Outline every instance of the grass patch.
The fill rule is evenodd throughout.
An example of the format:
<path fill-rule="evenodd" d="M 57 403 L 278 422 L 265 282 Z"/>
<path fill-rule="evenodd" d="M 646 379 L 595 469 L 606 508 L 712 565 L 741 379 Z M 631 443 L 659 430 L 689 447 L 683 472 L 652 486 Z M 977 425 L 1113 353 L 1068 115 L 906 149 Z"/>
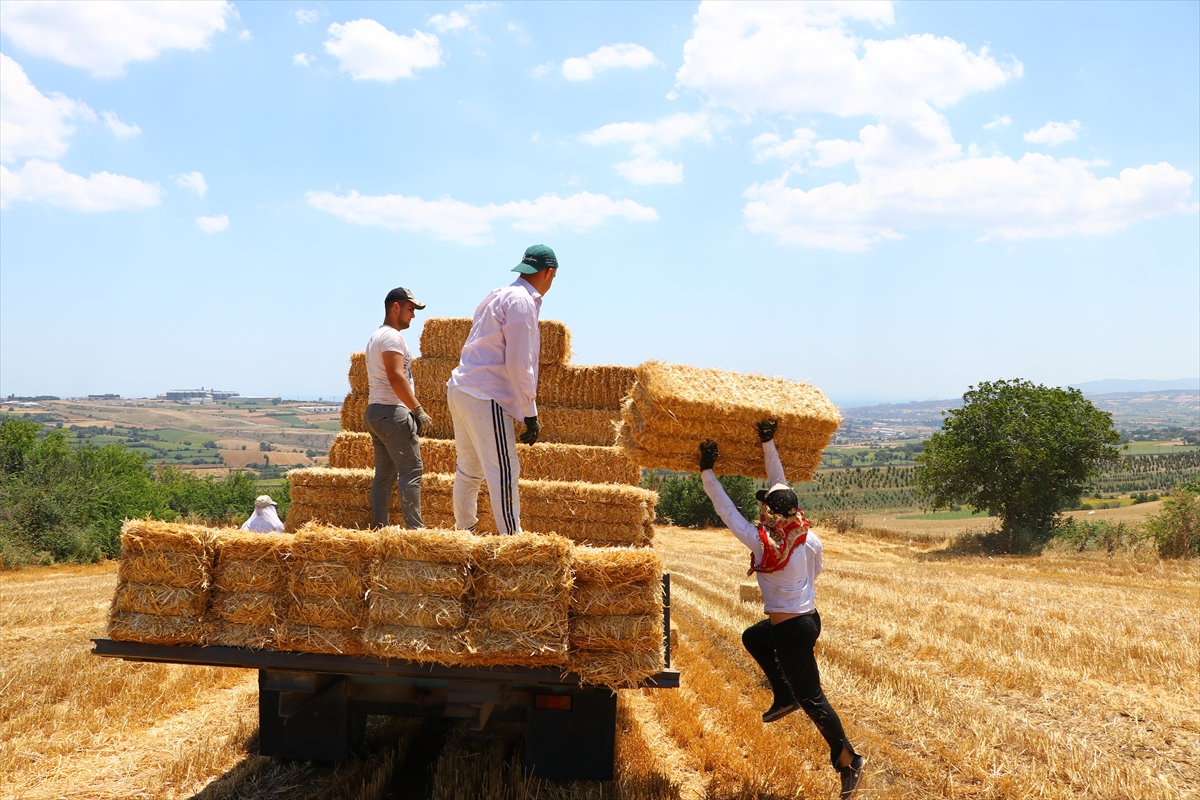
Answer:
<path fill-rule="evenodd" d="M 956 511 L 930 512 L 931 513 L 918 514 L 900 515 L 896 518 L 906 520 L 959 520 L 979 518 L 983 518 L 988 516 L 987 511 L 974 511 L 963 509 Z"/>

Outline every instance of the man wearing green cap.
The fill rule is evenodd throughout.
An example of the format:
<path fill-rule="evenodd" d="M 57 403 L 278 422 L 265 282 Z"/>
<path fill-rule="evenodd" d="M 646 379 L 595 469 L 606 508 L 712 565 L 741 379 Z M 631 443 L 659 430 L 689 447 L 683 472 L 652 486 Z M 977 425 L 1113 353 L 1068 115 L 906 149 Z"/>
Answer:
<path fill-rule="evenodd" d="M 453 493 L 456 528 L 473 531 L 477 523 L 477 501 L 481 484 L 486 479 L 498 533 L 508 535 L 521 531 L 518 487 L 519 469 L 513 420 L 522 419 L 527 427 L 518 440 L 531 446 L 538 440 L 539 428 L 536 401 L 540 348 L 538 321 L 543 297 L 554 281 L 559 266 L 553 250 L 543 244 L 528 247 L 520 264 L 511 270 L 522 274 L 512 284 L 491 291 L 478 306 L 459 363 L 447 383 L 447 399 L 454 427 L 457 464 Z"/>

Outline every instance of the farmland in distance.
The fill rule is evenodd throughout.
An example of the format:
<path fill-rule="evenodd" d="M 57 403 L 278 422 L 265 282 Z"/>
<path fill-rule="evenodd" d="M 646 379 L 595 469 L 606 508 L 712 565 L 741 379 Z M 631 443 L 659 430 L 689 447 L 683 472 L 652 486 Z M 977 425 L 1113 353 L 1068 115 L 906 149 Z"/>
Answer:
<path fill-rule="evenodd" d="M 826 747 L 802 713 L 764 727 L 758 717 L 769 704 L 769 691 L 739 641 L 740 629 L 761 618 L 761 606 L 738 600 L 738 585 L 746 581 L 746 552 L 726 531 L 661 528 L 654 543 L 672 572 L 672 616 L 679 634 L 672 664 L 684 673 L 681 690 L 621 691 L 616 783 L 549 784 L 520 776 L 520 730 L 498 726 L 475 735 L 454 724 L 378 719 L 366 757 L 338 768 L 271 762 L 256 756 L 255 675 L 244 671 L 117 662 L 90 657 L 88 637 L 102 635 L 104 615 L 115 584 L 115 565 L 31 569 L 0 575 L 0 642 L 5 654 L 0 696 L 0 793 L 3 797 L 398 798 L 424 797 L 555 798 L 765 798 L 837 796 Z M 822 533 L 827 564 L 816 590 L 824 627 L 818 649 L 825 687 L 858 749 L 870 756 L 864 798 L 1171 798 L 1200 796 L 1200 648 L 1194 634 L 1200 625 L 1200 564 L 1130 556 L 1056 555 L 1004 559 L 955 556 L 937 532 L 901 540 L 884 532 Z M 1099 516 L 1141 512 L 1135 507 L 1095 512 Z"/>

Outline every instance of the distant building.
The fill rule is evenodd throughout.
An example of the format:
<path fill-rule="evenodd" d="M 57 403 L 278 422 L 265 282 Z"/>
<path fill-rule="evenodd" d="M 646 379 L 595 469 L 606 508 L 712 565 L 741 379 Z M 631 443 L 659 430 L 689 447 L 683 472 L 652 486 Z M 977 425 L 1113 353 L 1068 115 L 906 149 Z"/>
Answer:
<path fill-rule="evenodd" d="M 323 413 L 337 413 L 341 411 L 341 405 L 328 405 L 326 406 L 302 406 L 296 409 L 303 412 L 316 414 Z"/>
<path fill-rule="evenodd" d="M 122 398 L 120 394 L 89 394 L 86 399 L 90 401 L 117 400 L 121 400 Z"/>

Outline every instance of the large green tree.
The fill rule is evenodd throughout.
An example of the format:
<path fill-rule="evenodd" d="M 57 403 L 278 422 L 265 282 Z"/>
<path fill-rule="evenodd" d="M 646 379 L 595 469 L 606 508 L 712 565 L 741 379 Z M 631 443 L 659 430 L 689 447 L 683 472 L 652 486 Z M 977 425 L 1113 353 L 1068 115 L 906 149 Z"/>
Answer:
<path fill-rule="evenodd" d="M 1111 415 L 1096 408 L 1076 389 L 1049 388 L 1022 380 L 984 382 L 964 394 L 962 407 L 947 412 L 942 431 L 933 435 L 918 458 L 915 479 L 918 493 L 935 509 L 963 503 L 1001 518 L 1007 550 L 1023 551 L 1049 538 L 1060 519 L 1060 511 L 1079 502 L 1084 485 L 1097 471 L 1101 461 L 1119 459 L 1119 434 L 1112 427 Z"/>

